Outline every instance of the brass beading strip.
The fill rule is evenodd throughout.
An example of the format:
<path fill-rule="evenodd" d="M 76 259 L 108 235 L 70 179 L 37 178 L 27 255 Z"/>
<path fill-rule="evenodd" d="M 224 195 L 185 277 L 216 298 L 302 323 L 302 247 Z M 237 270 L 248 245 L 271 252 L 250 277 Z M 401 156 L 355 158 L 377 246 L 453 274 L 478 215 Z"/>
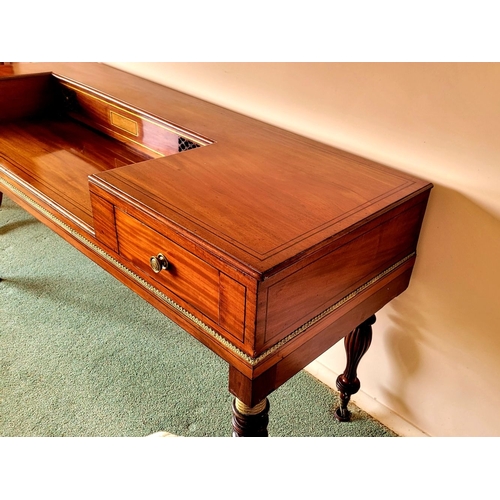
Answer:
<path fill-rule="evenodd" d="M 153 294 L 207 333 L 218 342 L 251 366 L 255 366 L 306 330 L 324 318 L 407 261 L 416 255 L 416 251 L 411 253 L 359 287 L 319 314 L 315 316 L 255 358 L 248 355 L 198 318 L 178 304 L 138 275 L 129 269 L 88 239 L 59 219 L 24 193 L 1 177 L 0 182 L 41 213 L 46 217 L 70 234 L 81 243 L 90 248 L 96 253 Z"/>

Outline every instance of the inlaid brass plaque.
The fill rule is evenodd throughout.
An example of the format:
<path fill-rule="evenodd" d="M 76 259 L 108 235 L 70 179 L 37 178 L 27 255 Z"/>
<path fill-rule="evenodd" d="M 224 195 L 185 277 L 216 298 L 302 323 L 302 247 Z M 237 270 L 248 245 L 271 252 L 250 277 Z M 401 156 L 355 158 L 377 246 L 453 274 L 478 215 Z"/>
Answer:
<path fill-rule="evenodd" d="M 127 132 L 135 136 L 138 136 L 138 123 L 135 121 L 129 118 L 119 114 L 111 110 L 110 111 L 110 120 L 111 124 L 118 128 Z"/>

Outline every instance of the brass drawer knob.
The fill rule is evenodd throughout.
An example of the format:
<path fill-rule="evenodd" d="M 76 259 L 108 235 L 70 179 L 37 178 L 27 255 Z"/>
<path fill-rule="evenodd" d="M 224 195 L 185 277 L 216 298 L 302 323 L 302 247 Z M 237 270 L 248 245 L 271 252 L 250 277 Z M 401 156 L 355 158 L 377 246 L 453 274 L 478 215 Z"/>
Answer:
<path fill-rule="evenodd" d="M 162 254 L 160 253 L 156 256 L 151 256 L 150 259 L 150 265 L 152 269 L 155 273 L 158 273 L 162 271 L 167 269 L 169 264 L 167 258 Z"/>

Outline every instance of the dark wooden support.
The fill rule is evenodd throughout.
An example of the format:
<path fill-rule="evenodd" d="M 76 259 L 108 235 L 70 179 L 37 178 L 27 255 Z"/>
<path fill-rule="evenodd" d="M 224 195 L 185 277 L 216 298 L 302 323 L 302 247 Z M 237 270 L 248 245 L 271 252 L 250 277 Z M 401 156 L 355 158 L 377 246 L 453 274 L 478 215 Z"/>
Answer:
<path fill-rule="evenodd" d="M 268 432 L 267 428 L 269 420 L 268 414 L 269 412 L 269 402 L 267 398 L 262 401 L 254 407 L 249 407 L 236 398 L 235 397 L 232 408 L 233 414 L 232 420 L 233 430 L 233 437 L 268 437 Z"/>
<path fill-rule="evenodd" d="M 357 370 L 360 360 L 367 351 L 370 346 L 372 338 L 372 326 L 376 320 L 375 314 L 362 323 L 345 337 L 344 342 L 346 352 L 347 360 L 345 371 L 336 379 L 336 386 L 340 393 L 340 406 L 336 409 L 335 414 L 338 421 L 345 422 L 350 421 L 351 414 L 348 408 L 348 404 L 352 395 L 358 392 L 360 388 L 360 382 L 357 376 Z"/>

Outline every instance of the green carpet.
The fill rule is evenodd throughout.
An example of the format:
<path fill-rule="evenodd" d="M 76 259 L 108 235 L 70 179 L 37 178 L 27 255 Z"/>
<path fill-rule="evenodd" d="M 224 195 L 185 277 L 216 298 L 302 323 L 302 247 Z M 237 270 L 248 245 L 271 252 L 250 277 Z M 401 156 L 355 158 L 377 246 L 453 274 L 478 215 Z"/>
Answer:
<path fill-rule="evenodd" d="M 0 436 L 144 436 L 160 431 L 186 436 L 230 436 L 232 431 L 230 422 L 232 397 L 227 390 L 228 365 L 156 310 L 4 196 L 0 214 L 0 375 Z M 338 423 L 332 414 L 338 400 L 335 392 L 305 372 L 301 372 L 268 397 L 271 405 L 269 431 L 271 436 L 364 436 L 383 437 L 396 435 L 352 404 L 353 420 L 348 423 Z"/>

